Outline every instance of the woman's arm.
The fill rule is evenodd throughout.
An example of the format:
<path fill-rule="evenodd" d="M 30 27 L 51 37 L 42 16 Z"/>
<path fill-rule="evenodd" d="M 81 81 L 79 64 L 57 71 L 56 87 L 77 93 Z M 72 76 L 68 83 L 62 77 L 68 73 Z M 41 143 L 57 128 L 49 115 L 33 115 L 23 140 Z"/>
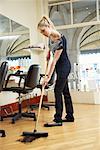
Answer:
<path fill-rule="evenodd" d="M 49 61 L 51 56 L 50 51 L 51 50 L 48 50 L 46 58 L 47 61 Z"/>
<path fill-rule="evenodd" d="M 63 50 L 63 49 L 59 50 L 56 50 L 54 56 L 54 57 L 51 63 L 50 68 L 48 72 L 48 75 L 50 79 L 52 75 L 55 68 L 55 66 Z"/>
<path fill-rule="evenodd" d="M 57 62 L 60 57 L 61 53 L 62 53 L 63 49 L 59 49 L 61 50 L 56 50 L 54 56 L 54 57 L 49 68 L 48 75 L 46 78 L 45 80 L 44 78 L 44 83 L 46 86 L 49 81 L 50 80 L 55 68 L 55 66 Z"/>

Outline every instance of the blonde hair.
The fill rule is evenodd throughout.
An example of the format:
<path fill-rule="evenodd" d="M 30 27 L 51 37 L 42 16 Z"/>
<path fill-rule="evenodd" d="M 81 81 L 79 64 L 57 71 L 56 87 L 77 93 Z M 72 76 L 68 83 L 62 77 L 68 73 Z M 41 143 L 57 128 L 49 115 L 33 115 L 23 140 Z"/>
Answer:
<path fill-rule="evenodd" d="M 38 29 L 44 26 L 46 27 L 49 26 L 53 28 L 54 30 L 55 28 L 55 27 L 53 23 L 50 19 L 51 18 L 46 17 L 48 16 L 43 16 L 41 20 L 39 22 L 37 26 Z"/>

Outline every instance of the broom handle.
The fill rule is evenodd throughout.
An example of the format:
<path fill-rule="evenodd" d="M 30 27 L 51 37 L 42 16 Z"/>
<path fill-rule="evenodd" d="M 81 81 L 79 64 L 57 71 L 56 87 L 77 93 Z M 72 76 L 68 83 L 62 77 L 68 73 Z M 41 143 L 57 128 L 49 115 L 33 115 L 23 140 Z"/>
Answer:
<path fill-rule="evenodd" d="M 38 125 L 40 114 L 41 107 L 43 98 L 44 92 L 44 86 L 43 84 L 42 89 L 41 95 L 40 99 L 38 112 L 37 119 L 35 123 L 35 126 L 34 131 L 37 131 Z"/>
<path fill-rule="evenodd" d="M 42 90 L 40 99 L 38 112 L 37 119 L 35 123 L 35 126 L 34 130 L 36 133 L 38 126 L 39 119 L 40 115 L 40 112 L 42 104 L 42 103 L 44 92 L 45 85 L 42 85 Z M 46 69 L 45 73 L 45 77 L 44 78 L 46 77 L 46 73 L 47 73 L 49 61 L 47 61 Z"/>

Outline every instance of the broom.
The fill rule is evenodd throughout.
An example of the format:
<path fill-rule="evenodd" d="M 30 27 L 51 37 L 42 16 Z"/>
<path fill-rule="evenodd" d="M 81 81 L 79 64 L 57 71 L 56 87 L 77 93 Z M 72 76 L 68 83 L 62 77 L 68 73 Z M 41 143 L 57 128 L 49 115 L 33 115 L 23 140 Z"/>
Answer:
<path fill-rule="evenodd" d="M 38 132 L 38 125 L 40 114 L 41 107 L 43 98 L 45 85 L 42 85 L 42 90 L 40 100 L 38 112 L 37 119 L 35 123 L 35 127 L 33 132 L 24 132 L 23 131 L 22 136 L 24 136 L 24 138 L 20 140 L 17 141 L 25 142 L 23 143 L 31 142 L 36 139 L 39 138 L 43 137 L 47 137 L 48 136 L 48 132 Z M 48 59 L 46 67 L 45 76 L 46 78 L 46 75 L 48 68 L 49 61 Z"/>

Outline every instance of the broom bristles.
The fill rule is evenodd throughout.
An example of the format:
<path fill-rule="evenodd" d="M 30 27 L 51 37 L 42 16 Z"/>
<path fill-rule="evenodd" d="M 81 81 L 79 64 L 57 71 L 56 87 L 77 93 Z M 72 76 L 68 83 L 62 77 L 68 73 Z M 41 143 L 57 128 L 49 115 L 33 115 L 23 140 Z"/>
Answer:
<path fill-rule="evenodd" d="M 38 138 L 34 136 L 24 136 L 24 137 L 16 141 L 18 141 L 24 143 L 29 143 Z"/>

